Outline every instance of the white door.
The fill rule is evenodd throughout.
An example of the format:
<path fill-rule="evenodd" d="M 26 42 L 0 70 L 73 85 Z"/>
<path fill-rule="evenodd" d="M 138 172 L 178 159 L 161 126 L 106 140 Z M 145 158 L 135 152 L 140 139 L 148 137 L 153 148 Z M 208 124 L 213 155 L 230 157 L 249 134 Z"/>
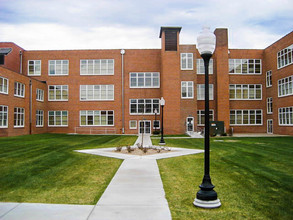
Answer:
<path fill-rule="evenodd" d="M 267 133 L 269 134 L 273 134 L 273 120 L 272 119 L 268 119 L 267 122 Z"/>
<path fill-rule="evenodd" d="M 141 133 L 147 134 L 151 134 L 151 121 L 147 120 L 142 120 L 144 121 L 139 121 L 139 134 L 143 134 Z"/>
<path fill-rule="evenodd" d="M 186 122 L 186 128 L 187 132 L 188 132 L 192 131 L 193 133 L 194 129 L 194 117 L 187 117 Z"/>

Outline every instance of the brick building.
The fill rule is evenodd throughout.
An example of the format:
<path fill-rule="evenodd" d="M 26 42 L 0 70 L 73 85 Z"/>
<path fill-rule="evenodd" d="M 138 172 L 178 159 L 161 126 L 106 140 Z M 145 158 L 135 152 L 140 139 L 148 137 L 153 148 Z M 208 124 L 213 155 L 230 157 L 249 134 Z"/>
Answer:
<path fill-rule="evenodd" d="M 59 133 L 124 134 L 136 134 L 140 132 L 152 133 L 156 129 L 155 124 L 160 126 L 161 111 L 159 100 L 162 96 L 166 101 L 164 109 L 164 134 L 178 134 L 201 129 L 204 125 L 204 73 L 203 62 L 197 50 L 195 45 L 179 45 L 180 27 L 161 27 L 160 35 L 161 41 L 161 49 L 95 50 L 76 50 L 28 51 L 12 43 L 0 42 L 0 136 L 8 136 L 49 132 Z M 238 133 L 269 133 L 293 135 L 293 31 L 268 47 L 260 50 L 250 49 L 228 49 L 228 29 L 215 29 L 216 49 L 210 64 L 210 118 L 214 121 L 223 121 L 227 133 L 231 130 Z"/>

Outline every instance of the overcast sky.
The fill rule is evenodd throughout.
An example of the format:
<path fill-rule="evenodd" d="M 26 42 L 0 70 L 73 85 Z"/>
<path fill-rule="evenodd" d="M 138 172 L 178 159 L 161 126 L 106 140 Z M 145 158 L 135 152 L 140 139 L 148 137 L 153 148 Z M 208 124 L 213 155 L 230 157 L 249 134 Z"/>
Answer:
<path fill-rule="evenodd" d="M 161 26 L 181 26 L 180 44 L 196 44 L 196 38 L 201 29 L 202 25 L 209 25 L 212 31 L 216 28 L 228 28 L 229 34 L 229 48 L 250 48 L 263 49 L 293 30 L 293 0 L 170 0 L 0 0 L 0 42 L 14 42 L 26 50 L 79 49 L 146 48 L 160 48 L 159 30 Z"/>

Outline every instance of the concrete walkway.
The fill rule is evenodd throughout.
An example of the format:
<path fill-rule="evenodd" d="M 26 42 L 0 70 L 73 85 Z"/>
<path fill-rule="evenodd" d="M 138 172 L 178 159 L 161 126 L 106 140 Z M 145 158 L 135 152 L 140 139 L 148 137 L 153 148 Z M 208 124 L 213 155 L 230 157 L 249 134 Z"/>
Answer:
<path fill-rule="evenodd" d="M 102 149 L 79 150 L 77 152 L 124 159 L 123 162 L 100 199 L 96 205 L 73 205 L 51 204 L 27 203 L 0 203 L 0 219 L 7 220 L 56 220 L 119 220 L 171 220 L 172 218 L 165 195 L 156 159 L 166 158 L 192 154 L 200 153 L 204 150 L 198 150 L 178 148 L 172 148 L 171 152 L 144 156 L 138 156 L 113 152 L 114 148 L 105 148 Z M 144 135 L 143 146 L 151 146 L 152 143 L 149 135 Z M 141 141 L 141 137 L 138 137 L 137 142 Z"/>

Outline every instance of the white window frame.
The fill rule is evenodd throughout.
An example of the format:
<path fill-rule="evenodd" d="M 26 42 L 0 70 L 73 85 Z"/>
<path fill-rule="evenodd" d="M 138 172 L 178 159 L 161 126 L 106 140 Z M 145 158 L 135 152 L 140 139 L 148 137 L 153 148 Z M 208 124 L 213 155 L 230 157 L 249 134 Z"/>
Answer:
<path fill-rule="evenodd" d="M 80 61 L 80 75 L 114 75 L 115 69 L 115 63 L 114 59 L 83 59 L 81 60 Z M 90 66 L 92 62 L 92 69 L 88 67 Z M 105 69 L 102 69 L 102 67 L 105 67 Z M 112 67 L 112 66 L 109 65 L 113 65 L 113 70 Z M 83 67 L 85 64 L 85 68 Z M 110 63 L 112 62 L 113 64 Z M 105 66 L 102 65 L 107 65 Z M 103 72 L 104 71 L 106 72 Z"/>
<path fill-rule="evenodd" d="M 0 114 L 1 118 L 0 116 L 0 128 L 8 128 L 8 106 L 2 105 L 0 105 L 1 109 Z"/>
<path fill-rule="evenodd" d="M 49 110 L 48 113 L 48 127 L 68 127 L 68 123 L 69 125 L 68 121 L 69 117 L 68 118 L 69 114 L 67 113 L 70 113 L 66 110 Z M 56 122 L 57 122 L 56 118 L 57 114 L 55 113 L 60 112 L 60 116 L 61 122 L 60 120 L 60 125 L 57 125 Z M 53 112 L 54 122 L 54 124 L 52 125 L 50 125 L 50 113 Z M 63 119 L 62 121 L 63 113 L 65 113 L 66 111 L 66 120 L 67 124 L 63 124 Z"/>
<path fill-rule="evenodd" d="M 266 72 L 266 87 L 269 88 L 267 87 L 272 87 L 272 71 L 270 70 Z"/>
<path fill-rule="evenodd" d="M 115 92 L 114 92 L 114 86 L 113 84 L 111 85 L 80 85 L 80 101 L 114 101 Z M 106 98 L 102 99 L 102 91 L 105 91 L 105 94 Z M 92 91 L 92 98 L 89 98 L 89 91 Z M 94 97 L 98 95 L 100 96 L 97 98 Z M 85 90 L 85 98 L 83 94 Z M 110 92 L 111 91 L 113 92 L 111 93 Z M 111 95 L 112 93 L 112 96 L 111 98 Z"/>
<path fill-rule="evenodd" d="M 194 85 L 193 81 L 181 81 L 181 99 L 193 99 L 194 97 Z M 183 90 L 185 87 L 186 95 L 187 96 L 183 96 Z M 191 90 L 191 96 L 188 95 L 190 91 L 188 90 Z"/>
<path fill-rule="evenodd" d="M 48 101 L 68 101 L 69 95 L 69 86 L 67 85 L 49 85 L 48 88 Z M 60 91 L 61 93 L 61 99 L 56 99 L 56 92 L 58 87 L 61 87 Z M 54 99 L 50 99 L 50 90 L 55 91 L 54 92 Z M 67 90 L 67 99 L 63 99 L 62 97 L 66 94 L 62 94 Z M 49 88 L 53 86 L 55 88 L 52 90 L 53 89 Z M 64 88 L 67 87 L 67 89 Z"/>
<path fill-rule="evenodd" d="M 267 133 L 269 134 L 273 134 L 273 123 L 273 119 L 267 119 Z M 272 130 L 270 133 L 269 130 L 269 125 L 271 122 Z"/>
<path fill-rule="evenodd" d="M 130 72 L 129 75 L 129 84 L 130 88 L 160 88 L 160 73 L 158 72 Z M 143 85 L 139 85 L 139 79 L 143 79 Z M 151 85 L 146 85 L 147 79 L 150 79 Z M 158 82 L 158 85 L 155 85 L 155 78 Z M 135 80 L 135 85 L 132 84 L 132 80 Z M 149 75 L 150 75 L 150 78 L 146 76 Z"/>
<path fill-rule="evenodd" d="M 278 97 L 284 97 L 293 95 L 293 75 L 286 77 L 278 80 Z"/>
<path fill-rule="evenodd" d="M 273 112 L 273 98 L 272 97 L 268 97 L 267 100 L 267 114 L 272 114 Z"/>
<path fill-rule="evenodd" d="M 155 115 L 154 110 L 155 110 L 154 105 L 158 105 L 157 112 L 158 110 L 157 115 L 161 114 L 160 113 L 160 99 L 150 99 L 152 98 L 148 99 L 147 98 L 145 99 L 129 99 L 129 114 L 132 115 Z M 146 104 L 147 105 L 151 104 L 151 113 L 147 113 L 145 112 L 146 108 Z M 131 105 L 133 105 L 131 104 L 136 105 L 136 113 L 131 113 Z M 139 105 L 144 105 L 144 111 L 143 113 L 139 113 L 138 111 L 139 109 Z M 146 100 L 151 100 L 151 103 L 146 103 Z M 139 101 L 143 100 L 143 103 L 139 103 Z M 154 100 L 158 101 L 158 103 L 154 103 Z M 133 102 L 131 101 L 136 101 L 136 103 L 131 103 Z"/>
<path fill-rule="evenodd" d="M 197 100 L 205 100 L 205 84 L 197 84 Z M 209 84 L 209 100 L 211 100 L 209 101 L 214 100 L 214 88 L 213 84 Z"/>
<path fill-rule="evenodd" d="M 21 107 L 14 107 L 14 128 L 23 128 L 25 125 L 25 109 Z"/>
<path fill-rule="evenodd" d="M 205 118 L 202 122 L 201 118 L 202 116 L 205 117 L 205 110 L 197 110 L 197 125 L 200 126 L 205 126 Z M 210 113 L 209 111 L 209 117 L 211 118 L 210 121 L 214 121 L 214 111 L 213 109 L 209 109 Z"/>
<path fill-rule="evenodd" d="M 129 123 L 129 129 L 133 129 L 133 130 L 137 129 L 137 120 L 130 120 Z M 135 123 L 135 126 L 131 126 L 131 123 Z"/>
<path fill-rule="evenodd" d="M 229 59 L 229 74 L 236 75 L 240 74 L 241 75 L 261 75 L 262 73 L 262 60 L 260 59 Z M 253 65 L 253 72 L 248 71 L 250 70 L 249 65 Z M 256 72 L 256 66 L 259 65 L 260 67 L 259 72 Z M 235 71 L 239 68 L 236 67 L 240 67 L 241 71 L 237 72 Z M 243 71 L 245 68 L 247 72 L 243 72 Z"/>
<path fill-rule="evenodd" d="M 44 111 L 42 110 L 36 110 L 36 127 L 43 127 L 44 125 Z"/>
<path fill-rule="evenodd" d="M 202 59 L 197 59 L 197 74 L 202 75 L 206 74 L 205 73 L 204 60 Z M 213 59 L 210 59 L 209 66 L 209 75 L 212 75 L 213 73 Z"/>
<path fill-rule="evenodd" d="M 229 100 L 262 100 L 262 84 L 230 84 L 229 87 Z M 234 97 L 236 98 L 232 98 L 230 97 L 231 93 L 231 90 L 235 91 L 234 92 Z M 237 91 L 240 90 L 240 92 L 241 98 L 237 98 Z M 260 98 L 257 98 L 257 90 L 260 90 Z M 247 91 L 247 98 L 244 98 L 244 91 Z M 251 99 L 251 95 L 253 96 Z M 235 88 L 232 88 L 233 87 Z"/>
<path fill-rule="evenodd" d="M 25 84 L 19 82 L 15 82 L 14 85 L 14 95 L 15 97 L 19 97 L 24 98 L 25 96 Z"/>
<path fill-rule="evenodd" d="M 193 70 L 193 53 L 180 53 L 181 69 L 182 70 Z"/>
<path fill-rule="evenodd" d="M 293 126 L 293 106 L 289 106 L 291 107 L 282 107 L 278 109 L 278 120 L 279 126 Z"/>
<path fill-rule="evenodd" d="M 49 60 L 48 63 L 48 75 L 51 76 L 60 76 L 69 75 L 69 60 Z M 60 72 L 58 71 L 57 73 L 57 66 L 60 65 Z M 51 68 L 53 72 L 54 70 L 54 74 L 51 73 Z"/>
<path fill-rule="evenodd" d="M 40 89 L 37 88 L 36 91 L 36 100 L 39 101 L 43 102 L 44 100 L 44 90 Z"/>
<path fill-rule="evenodd" d="M 41 74 L 41 60 L 28 60 L 28 76 L 40 76 Z M 33 66 L 33 74 L 30 73 L 30 66 Z M 30 62 L 33 62 L 33 64 L 30 64 Z"/>
<path fill-rule="evenodd" d="M 8 94 L 9 88 L 9 79 L 8 79 L 4 77 L 1 77 L 0 75 L 0 78 L 2 82 L 0 85 L 0 93 L 3 94 Z"/>
<path fill-rule="evenodd" d="M 79 114 L 80 124 L 81 127 L 113 127 L 115 123 L 114 112 L 114 110 L 81 110 Z M 102 112 L 106 112 L 105 116 L 106 118 L 106 124 L 102 124 Z M 89 122 L 88 117 L 91 116 L 93 117 L 93 125 L 89 124 Z M 101 124 L 94 124 L 95 122 L 95 116 L 99 116 L 99 123 Z M 82 116 L 85 116 L 86 118 L 85 123 L 86 121 L 86 125 L 82 124 L 82 119 L 81 121 Z M 109 124 L 109 117 L 112 116 L 113 118 L 113 124 Z M 113 112 L 113 114 L 109 114 L 109 112 Z"/>
<path fill-rule="evenodd" d="M 293 62 L 293 44 L 281 50 L 277 53 L 277 68 L 280 69 L 287 66 L 292 64 Z"/>
<path fill-rule="evenodd" d="M 237 126 L 262 126 L 263 124 L 263 113 L 262 109 L 247 109 L 243 110 L 238 109 L 236 110 L 234 109 L 230 110 L 230 116 L 229 114 L 230 121 L 230 125 Z M 247 117 L 248 115 L 247 121 L 248 119 L 248 124 L 245 124 L 243 123 L 244 119 L 244 111 L 246 111 L 248 112 Z M 261 113 L 261 123 L 256 123 L 257 121 L 257 111 L 260 111 Z M 236 124 L 231 123 L 231 112 L 234 111 L 235 119 Z M 241 124 L 237 124 L 237 116 L 241 116 Z M 252 116 L 256 117 L 254 118 L 255 124 L 250 124 L 251 118 Z M 254 111 L 254 114 L 251 114 L 251 111 Z M 240 114 L 237 113 L 241 112 L 240 113 Z"/>

